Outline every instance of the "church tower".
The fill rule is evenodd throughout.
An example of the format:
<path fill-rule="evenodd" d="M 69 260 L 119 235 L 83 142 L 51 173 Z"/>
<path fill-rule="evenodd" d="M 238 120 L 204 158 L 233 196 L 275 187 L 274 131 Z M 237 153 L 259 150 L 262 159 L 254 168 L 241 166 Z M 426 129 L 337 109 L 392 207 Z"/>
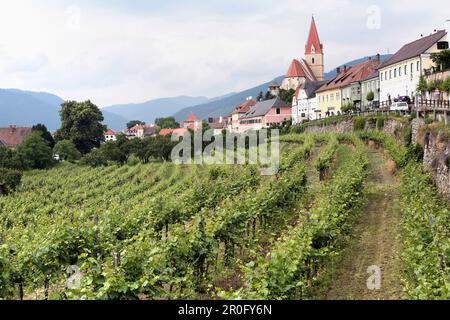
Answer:
<path fill-rule="evenodd" d="M 312 19 L 308 38 L 305 49 L 305 59 L 311 70 L 318 81 L 324 81 L 324 61 L 323 46 L 319 39 L 317 28 L 315 23 L 314 16 Z"/>

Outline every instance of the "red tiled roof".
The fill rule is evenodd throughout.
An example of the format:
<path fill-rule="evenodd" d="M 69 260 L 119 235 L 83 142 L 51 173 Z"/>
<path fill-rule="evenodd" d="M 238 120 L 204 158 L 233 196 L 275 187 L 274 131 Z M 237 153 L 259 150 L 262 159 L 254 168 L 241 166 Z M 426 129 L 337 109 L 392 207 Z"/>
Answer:
<path fill-rule="evenodd" d="M 341 88 L 346 86 L 354 82 L 361 81 L 365 79 L 375 71 L 380 65 L 380 60 L 369 60 L 349 68 L 339 73 L 332 79 L 319 88 L 316 92 L 321 92 L 329 90 Z"/>
<path fill-rule="evenodd" d="M 184 122 L 194 122 L 199 120 L 195 114 L 191 113 L 185 120 Z"/>
<path fill-rule="evenodd" d="M 315 53 L 317 54 L 321 54 L 322 52 L 322 45 L 320 42 L 318 33 L 314 18 L 313 16 L 311 23 L 308 39 L 306 44 L 306 48 L 305 53 L 308 54 L 312 54 L 312 48 L 314 45 Z"/>
<path fill-rule="evenodd" d="M 250 109 L 252 106 L 256 105 L 257 102 L 254 100 L 252 99 L 248 99 L 250 100 L 247 100 L 243 103 L 240 105 L 236 107 L 235 111 L 233 111 L 232 115 L 234 114 L 247 113 Z"/>
<path fill-rule="evenodd" d="M 300 61 L 296 59 L 293 59 L 285 77 L 288 78 L 292 78 L 301 77 L 305 78 L 310 81 L 314 81 L 318 80 L 315 77 L 308 64 L 304 59 Z"/>
<path fill-rule="evenodd" d="M 177 128 L 179 129 L 174 129 L 173 132 L 173 134 L 182 135 L 183 135 L 188 132 L 188 130 L 184 128 Z"/>
<path fill-rule="evenodd" d="M 164 136 L 169 135 L 173 133 L 175 129 L 162 129 L 161 131 L 160 129 L 159 135 Z"/>
<path fill-rule="evenodd" d="M 305 74 L 302 67 L 297 59 L 293 59 L 285 76 L 286 78 L 299 77 L 305 77 Z"/>
<path fill-rule="evenodd" d="M 15 147 L 22 143 L 25 138 L 31 133 L 32 129 L 30 128 L 28 128 L 11 126 L 7 128 L 0 128 L 0 144 L 2 144 L 7 147 Z"/>
<path fill-rule="evenodd" d="M 107 129 L 109 130 L 105 131 L 104 135 L 111 135 L 115 136 L 117 134 L 111 129 Z"/>

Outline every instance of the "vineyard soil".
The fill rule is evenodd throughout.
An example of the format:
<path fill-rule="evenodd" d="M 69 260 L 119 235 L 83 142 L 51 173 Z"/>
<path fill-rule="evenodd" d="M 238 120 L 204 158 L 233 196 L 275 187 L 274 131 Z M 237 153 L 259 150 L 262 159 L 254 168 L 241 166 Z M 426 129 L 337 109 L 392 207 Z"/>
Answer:
<path fill-rule="evenodd" d="M 389 161 L 384 158 L 380 151 L 370 148 L 369 153 L 369 158 L 371 162 L 371 174 L 367 183 L 367 202 L 362 210 L 360 219 L 354 230 L 354 240 L 338 266 L 329 291 L 326 296 L 327 300 L 358 299 L 398 299 L 402 298 L 401 273 L 401 263 L 398 257 L 399 241 L 396 237 L 399 233 L 400 219 L 396 201 L 399 195 L 398 189 L 399 185 L 398 179 L 389 172 Z M 381 267 L 381 290 L 368 290 L 367 285 L 367 279 L 371 276 L 367 272 L 367 268 L 374 265 Z"/>

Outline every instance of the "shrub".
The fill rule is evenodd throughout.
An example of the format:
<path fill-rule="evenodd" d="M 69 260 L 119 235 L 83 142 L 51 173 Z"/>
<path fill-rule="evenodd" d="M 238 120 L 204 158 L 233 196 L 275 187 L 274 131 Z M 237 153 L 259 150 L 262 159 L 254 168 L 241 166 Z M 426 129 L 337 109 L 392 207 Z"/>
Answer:
<path fill-rule="evenodd" d="M 69 140 L 63 140 L 58 142 L 55 146 L 53 150 L 54 154 L 58 155 L 60 160 L 69 161 L 69 162 L 73 162 L 80 159 L 81 158 L 81 154 L 76 147 L 74 143 Z"/>
<path fill-rule="evenodd" d="M 378 130 L 383 130 L 385 121 L 385 118 L 383 117 L 378 117 L 377 119 L 376 126 Z"/>
<path fill-rule="evenodd" d="M 404 134 L 403 141 L 404 139 L 404 145 L 407 147 L 411 146 L 412 142 L 412 126 L 410 125 L 405 129 Z"/>
<path fill-rule="evenodd" d="M 2 168 L 0 168 L 0 195 L 3 193 L 7 194 L 15 190 L 20 183 L 21 182 L 22 174 L 20 171 Z"/>
<path fill-rule="evenodd" d="M 355 117 L 353 120 L 353 130 L 356 131 L 363 131 L 365 129 L 365 125 L 366 121 L 364 117 Z"/>
<path fill-rule="evenodd" d="M 421 145 L 419 144 L 413 144 L 415 145 L 410 144 L 407 150 L 406 157 L 405 155 L 406 161 L 408 161 L 420 163 L 423 161 L 424 153 L 424 151 Z"/>
<path fill-rule="evenodd" d="M 108 160 L 104 153 L 99 149 L 94 149 L 89 153 L 84 156 L 80 161 L 80 164 L 83 165 L 94 167 L 105 166 L 107 166 L 108 162 Z"/>

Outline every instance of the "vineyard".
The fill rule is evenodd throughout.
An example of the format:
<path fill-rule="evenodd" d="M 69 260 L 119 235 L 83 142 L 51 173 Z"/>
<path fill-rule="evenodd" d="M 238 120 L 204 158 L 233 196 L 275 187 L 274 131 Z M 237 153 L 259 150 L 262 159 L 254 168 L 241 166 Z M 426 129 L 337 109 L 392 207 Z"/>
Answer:
<path fill-rule="evenodd" d="M 429 175 L 420 164 L 409 158 L 407 149 L 385 134 L 376 131 L 357 134 L 294 134 L 281 137 L 281 167 L 277 176 L 262 176 L 257 165 L 175 165 L 169 162 L 93 168 L 64 163 L 50 170 L 30 171 L 25 174 L 17 191 L 0 199 L 0 299 L 294 299 L 324 299 L 336 280 L 337 271 L 349 253 L 348 248 L 356 241 L 355 228 L 362 220 L 369 205 L 376 206 L 368 195 L 375 186 L 373 169 L 380 161 L 395 162 L 391 180 L 398 184 L 399 194 L 394 201 L 399 210 L 398 251 L 392 259 L 400 271 L 399 277 L 395 277 L 402 290 L 398 299 L 450 299 L 449 267 L 450 259 L 450 208 L 438 195 Z"/>

